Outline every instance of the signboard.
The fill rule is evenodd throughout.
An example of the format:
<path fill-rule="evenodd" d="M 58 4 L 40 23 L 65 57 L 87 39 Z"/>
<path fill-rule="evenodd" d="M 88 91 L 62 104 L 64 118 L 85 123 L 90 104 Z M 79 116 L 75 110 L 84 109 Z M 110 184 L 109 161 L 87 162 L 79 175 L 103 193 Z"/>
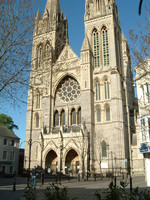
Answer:
<path fill-rule="evenodd" d="M 101 163 L 101 168 L 106 169 L 108 169 L 108 163 Z"/>
<path fill-rule="evenodd" d="M 140 152 L 143 153 L 150 152 L 150 146 L 149 148 L 146 144 L 142 144 L 141 149 L 140 147 Z"/>

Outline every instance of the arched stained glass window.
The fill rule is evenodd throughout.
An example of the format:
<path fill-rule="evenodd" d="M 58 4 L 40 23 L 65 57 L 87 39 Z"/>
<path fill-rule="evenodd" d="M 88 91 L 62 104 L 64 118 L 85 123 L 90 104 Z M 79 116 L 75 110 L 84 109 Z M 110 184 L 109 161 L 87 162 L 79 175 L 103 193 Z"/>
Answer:
<path fill-rule="evenodd" d="M 59 115 L 58 111 L 55 111 L 54 118 L 54 127 L 59 126 Z"/>
<path fill-rule="evenodd" d="M 110 106 L 108 105 L 106 105 L 106 121 L 110 121 Z"/>
<path fill-rule="evenodd" d="M 94 68 L 99 68 L 100 66 L 100 57 L 99 42 L 99 37 L 98 33 L 96 29 L 94 29 L 93 34 L 93 43 L 94 57 Z"/>
<path fill-rule="evenodd" d="M 99 105 L 97 108 L 97 122 L 101 122 L 101 109 Z"/>
<path fill-rule="evenodd" d="M 101 99 L 100 88 L 100 83 L 98 81 L 96 84 L 96 89 L 95 87 L 96 91 L 96 101 L 100 100 Z"/>
<path fill-rule="evenodd" d="M 102 143 L 102 157 L 105 158 L 107 157 L 107 153 L 106 142 L 104 140 Z"/>
<path fill-rule="evenodd" d="M 71 114 L 71 125 L 75 125 L 76 123 L 76 113 L 75 109 L 72 109 Z"/>
<path fill-rule="evenodd" d="M 102 37 L 103 51 L 103 59 L 104 67 L 108 66 L 109 64 L 109 49 L 108 36 L 108 32 L 106 27 L 103 27 L 102 30 Z"/>
<path fill-rule="evenodd" d="M 40 127 L 39 126 L 39 115 L 40 114 L 36 113 L 36 128 Z"/>
<path fill-rule="evenodd" d="M 109 82 L 107 81 L 104 82 L 105 92 L 105 99 L 110 99 L 110 95 Z"/>
<path fill-rule="evenodd" d="M 61 115 L 61 124 L 62 126 L 65 125 L 65 112 L 66 111 L 62 110 Z"/>
<path fill-rule="evenodd" d="M 81 124 L 81 108 L 79 108 L 78 111 L 78 118 L 77 116 L 78 123 L 77 121 L 78 125 Z"/>

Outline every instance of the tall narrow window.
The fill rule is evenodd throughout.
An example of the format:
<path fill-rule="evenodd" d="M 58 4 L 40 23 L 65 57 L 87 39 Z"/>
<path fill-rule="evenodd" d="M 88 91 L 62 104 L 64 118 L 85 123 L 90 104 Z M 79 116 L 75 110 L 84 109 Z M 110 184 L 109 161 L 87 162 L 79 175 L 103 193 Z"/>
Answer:
<path fill-rule="evenodd" d="M 77 116 L 78 123 L 77 121 L 78 125 L 81 124 L 81 108 L 79 108 L 78 111 L 78 118 Z"/>
<path fill-rule="evenodd" d="M 106 142 L 104 140 L 102 143 L 102 157 L 105 158 L 107 157 L 107 155 Z"/>
<path fill-rule="evenodd" d="M 39 126 L 39 115 L 40 114 L 36 113 L 36 128 L 40 127 Z"/>
<path fill-rule="evenodd" d="M 99 105 L 97 108 L 97 122 L 101 122 L 101 109 Z"/>
<path fill-rule="evenodd" d="M 72 109 L 71 116 L 71 123 L 72 125 L 76 124 L 76 113 L 75 109 Z"/>
<path fill-rule="evenodd" d="M 2 158 L 3 160 L 7 160 L 7 151 L 3 151 L 3 155 Z"/>
<path fill-rule="evenodd" d="M 57 126 L 59 126 L 59 115 L 58 111 L 55 111 L 54 118 L 54 124 L 55 128 Z"/>
<path fill-rule="evenodd" d="M 97 30 L 95 29 L 93 32 L 93 42 L 94 56 L 94 68 L 99 68 L 100 66 L 100 59 L 99 44 L 99 38 Z"/>
<path fill-rule="evenodd" d="M 108 105 L 106 105 L 106 121 L 110 121 L 110 106 Z"/>
<path fill-rule="evenodd" d="M 110 99 L 110 95 L 109 82 L 107 81 L 104 82 L 105 92 L 105 99 Z"/>
<path fill-rule="evenodd" d="M 149 88 L 150 90 L 148 83 L 146 83 L 146 94 L 147 102 L 150 103 L 150 93 Z"/>
<path fill-rule="evenodd" d="M 38 93 L 36 97 L 36 108 L 40 108 L 40 94 Z"/>
<path fill-rule="evenodd" d="M 98 81 L 96 84 L 96 101 L 100 100 L 101 99 L 100 90 L 100 83 Z"/>
<path fill-rule="evenodd" d="M 66 111 L 62 110 L 61 115 L 61 124 L 62 126 L 65 125 L 65 112 Z"/>
<path fill-rule="evenodd" d="M 41 68 L 42 66 L 42 62 L 43 56 L 42 47 L 41 45 L 38 49 L 38 67 Z"/>
<path fill-rule="evenodd" d="M 48 44 L 46 44 L 45 55 L 47 57 L 49 57 L 50 53 L 50 45 Z"/>
<path fill-rule="evenodd" d="M 14 151 L 11 151 L 10 154 L 10 160 L 14 160 L 15 156 Z"/>
<path fill-rule="evenodd" d="M 104 67 L 108 66 L 109 64 L 109 51 L 108 36 L 108 32 L 105 26 L 104 28 L 103 26 L 102 31 L 102 35 L 103 39 L 102 37 L 103 43 L 102 41 L 103 45 L 103 59 Z"/>

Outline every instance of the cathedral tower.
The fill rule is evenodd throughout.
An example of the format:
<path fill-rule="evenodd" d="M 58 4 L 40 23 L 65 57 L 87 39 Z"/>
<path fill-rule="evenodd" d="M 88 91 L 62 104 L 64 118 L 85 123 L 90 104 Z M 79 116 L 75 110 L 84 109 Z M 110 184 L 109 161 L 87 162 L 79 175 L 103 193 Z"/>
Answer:
<path fill-rule="evenodd" d="M 84 20 L 85 28 L 85 37 L 81 48 L 80 59 L 74 52 L 68 42 L 68 26 L 67 21 L 60 9 L 59 0 L 47 0 L 46 8 L 42 17 L 39 11 L 37 13 L 33 38 L 32 60 L 30 86 L 28 96 L 28 100 L 26 130 L 26 139 L 25 156 L 30 159 L 25 160 L 25 167 L 29 168 L 35 165 L 45 168 L 50 172 L 56 173 L 58 171 L 65 173 L 72 171 L 74 175 L 79 172 L 84 173 L 88 171 L 106 173 L 110 171 L 114 172 L 114 169 L 119 172 L 121 170 L 126 171 L 130 165 L 130 140 L 133 130 L 131 116 L 133 112 L 133 101 L 130 97 L 133 95 L 132 78 L 132 74 L 129 50 L 126 39 L 121 35 L 121 31 L 117 7 L 115 0 L 86 0 Z"/>

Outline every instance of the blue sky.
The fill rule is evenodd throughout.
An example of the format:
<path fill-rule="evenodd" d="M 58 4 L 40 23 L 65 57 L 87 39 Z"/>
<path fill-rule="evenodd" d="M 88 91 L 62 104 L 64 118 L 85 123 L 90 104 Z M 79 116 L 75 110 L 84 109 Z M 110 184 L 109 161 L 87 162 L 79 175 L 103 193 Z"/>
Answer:
<path fill-rule="evenodd" d="M 85 0 L 60 0 L 60 5 L 63 12 L 67 17 L 68 21 L 69 35 L 69 42 L 72 48 L 79 57 L 80 57 L 80 51 L 84 37 L 84 16 Z M 129 29 L 132 28 L 137 32 L 138 31 L 137 26 L 137 22 L 139 21 L 143 23 L 144 23 L 144 7 L 146 1 L 149 6 L 150 0 L 145 0 L 142 9 L 142 15 L 138 17 L 138 5 L 140 0 L 116 0 L 117 5 L 118 7 L 120 23 L 121 23 L 121 28 L 130 45 L 129 36 L 128 37 Z M 12 117 L 15 123 L 19 126 L 19 130 L 15 130 L 15 134 L 16 133 L 18 137 L 20 137 L 22 145 L 20 146 L 24 148 L 24 143 L 22 143 L 25 139 L 26 116 L 26 109 L 27 109 L 26 105 L 21 105 L 19 108 L 12 105 L 7 104 L 7 102 L 3 102 L 3 107 L 1 104 L 0 109 L 0 113 L 4 113 Z M 39 7 L 41 12 L 43 12 L 46 4 L 46 0 L 39 0 L 39 5 L 37 5 L 35 9 Z M 26 99 L 27 101 L 27 96 Z"/>

